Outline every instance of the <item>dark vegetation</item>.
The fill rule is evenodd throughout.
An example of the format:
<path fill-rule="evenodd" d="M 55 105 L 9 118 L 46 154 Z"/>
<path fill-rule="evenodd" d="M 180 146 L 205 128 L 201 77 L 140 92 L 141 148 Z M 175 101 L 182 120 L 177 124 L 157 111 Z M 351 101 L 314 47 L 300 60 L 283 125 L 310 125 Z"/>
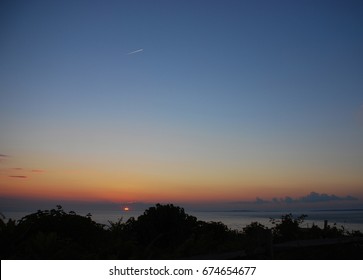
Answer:
<path fill-rule="evenodd" d="M 302 228 L 301 226 L 306 216 L 294 218 L 292 214 L 287 214 L 278 219 L 270 219 L 274 227 L 268 228 L 257 222 L 253 222 L 241 231 L 232 230 L 222 223 L 199 221 L 194 217 L 185 213 L 184 209 L 171 204 L 165 205 L 158 204 L 148 209 L 136 219 L 132 218 L 126 221 L 109 222 L 109 226 L 93 222 L 91 215 L 81 216 L 72 211 L 67 214 L 60 205 L 55 209 L 37 212 L 26 216 L 18 221 L 11 220 L 5 221 L 5 217 L 0 216 L 0 259 L 196 259 L 203 258 L 208 259 L 217 258 L 286 259 L 363 259 L 363 235 L 360 231 L 349 232 L 342 228 L 328 226 L 323 229 L 315 225 L 309 228 Z M 296 246 L 304 242 L 305 246 Z M 326 243 L 327 239 L 335 241 Z"/>

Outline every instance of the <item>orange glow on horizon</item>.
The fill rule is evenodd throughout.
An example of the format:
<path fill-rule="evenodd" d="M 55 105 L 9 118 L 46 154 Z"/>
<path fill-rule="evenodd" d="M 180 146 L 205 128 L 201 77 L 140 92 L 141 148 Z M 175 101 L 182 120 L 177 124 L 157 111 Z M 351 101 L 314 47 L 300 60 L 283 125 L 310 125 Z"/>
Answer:
<path fill-rule="evenodd" d="M 170 167 L 163 165 L 153 167 L 152 163 L 139 166 L 127 167 L 114 164 L 110 169 L 104 169 L 100 166 L 73 164 L 65 167 L 62 163 L 57 169 L 56 165 L 44 162 L 44 164 L 39 164 L 39 169 L 33 169 L 31 164 L 15 164 L 3 163 L 4 167 L 0 171 L 0 196 L 23 197 L 56 200 L 101 201 L 107 201 L 116 203 L 134 201 L 149 203 L 180 203 L 189 202 L 193 203 L 239 201 L 254 201 L 258 198 L 265 200 L 270 200 L 274 198 L 283 198 L 287 196 L 297 198 L 312 192 L 334 194 L 340 196 L 351 195 L 362 198 L 362 184 L 358 176 L 347 177 L 339 174 L 327 176 L 320 174 L 313 176 L 305 176 L 301 173 L 291 174 L 286 173 L 285 176 L 273 169 L 269 170 L 254 170 L 244 171 L 221 169 L 213 168 L 209 170 L 203 169 L 199 171 L 184 166 L 178 171 L 174 165 Z M 10 166 L 23 166 L 15 169 Z M 128 210 L 121 208 L 124 212 Z"/>
<path fill-rule="evenodd" d="M 200 183 L 193 184 L 189 182 L 183 183 L 140 180 L 119 180 L 103 182 L 97 175 L 93 177 L 94 180 L 87 180 L 71 176 L 66 176 L 60 180 L 53 180 L 52 176 L 46 174 L 40 178 L 19 179 L 15 178 L 3 177 L 4 181 L 0 183 L 0 196 L 25 197 L 30 197 L 42 199 L 78 200 L 83 201 L 108 201 L 116 203 L 123 201 L 140 201 L 148 203 L 161 203 L 204 202 L 253 201 L 257 198 L 269 200 L 275 197 L 282 198 L 287 196 L 296 198 L 307 194 L 311 192 L 326 193 L 344 196 L 348 194 L 360 197 L 361 191 L 361 185 L 357 184 L 350 184 L 350 187 L 342 188 L 341 184 L 292 184 L 289 186 L 286 184 L 277 185 L 257 184 L 223 184 L 219 183 L 211 184 L 204 184 Z M 56 179 L 60 178 L 56 175 Z M 54 181 L 58 183 L 51 183 Z"/>

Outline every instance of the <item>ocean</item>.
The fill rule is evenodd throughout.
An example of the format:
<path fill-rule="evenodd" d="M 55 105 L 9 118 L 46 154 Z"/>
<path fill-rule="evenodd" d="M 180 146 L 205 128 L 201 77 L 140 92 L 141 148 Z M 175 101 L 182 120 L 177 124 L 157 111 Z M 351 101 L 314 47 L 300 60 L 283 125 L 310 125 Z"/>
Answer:
<path fill-rule="evenodd" d="M 258 222 L 268 227 L 272 227 L 273 226 L 270 221 L 271 218 L 278 219 L 283 215 L 288 214 L 287 212 L 259 211 L 186 211 L 186 213 L 196 217 L 198 220 L 207 221 L 222 222 L 231 229 L 237 230 L 241 230 L 252 222 Z M 363 209 L 359 209 L 355 210 L 335 210 L 311 211 L 291 212 L 295 218 L 303 214 L 307 215 L 307 217 L 301 226 L 304 227 L 309 227 L 314 224 L 322 228 L 324 225 L 324 220 L 328 220 L 328 225 L 333 226 L 335 225 L 339 228 L 344 227 L 347 231 L 358 230 L 363 232 Z M 122 221 L 126 221 L 131 217 L 137 217 L 144 213 L 141 211 L 123 211 L 109 210 L 107 211 L 102 211 L 92 212 L 92 219 L 97 222 L 102 224 L 109 225 L 109 221 L 115 222 L 122 218 Z M 8 219 L 10 218 L 17 220 L 31 213 L 29 212 L 17 212 L 5 212 L 1 213 Z M 85 215 L 88 213 L 77 212 L 76 214 Z"/>

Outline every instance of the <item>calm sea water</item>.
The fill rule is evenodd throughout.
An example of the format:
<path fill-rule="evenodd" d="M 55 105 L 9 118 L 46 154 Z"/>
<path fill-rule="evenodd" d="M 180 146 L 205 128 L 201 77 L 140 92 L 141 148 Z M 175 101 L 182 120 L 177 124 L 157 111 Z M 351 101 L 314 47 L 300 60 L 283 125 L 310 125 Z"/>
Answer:
<path fill-rule="evenodd" d="M 230 229 L 242 230 L 244 227 L 252 222 L 258 222 L 268 227 L 274 226 L 270 223 L 270 218 L 278 219 L 287 212 L 238 212 L 216 211 L 189 211 L 187 213 L 198 218 L 198 220 L 221 222 L 228 226 Z M 363 208 L 362 210 L 328 211 L 315 211 L 293 212 L 292 213 L 296 218 L 302 214 L 308 215 L 302 226 L 305 227 L 309 227 L 314 224 L 322 228 L 324 224 L 324 220 L 328 220 L 328 224 L 332 226 L 335 224 L 338 228 L 342 226 L 347 230 L 359 230 L 363 233 Z M 129 211 L 125 212 L 115 211 L 99 211 L 92 214 L 92 219 L 97 222 L 103 224 L 108 225 L 110 221 L 115 222 L 122 218 L 122 221 L 126 221 L 131 217 L 137 217 L 144 213 L 141 211 Z M 19 219 L 30 213 L 28 212 L 3 212 L 6 218 Z M 77 214 L 85 215 L 88 213 L 77 212 Z"/>

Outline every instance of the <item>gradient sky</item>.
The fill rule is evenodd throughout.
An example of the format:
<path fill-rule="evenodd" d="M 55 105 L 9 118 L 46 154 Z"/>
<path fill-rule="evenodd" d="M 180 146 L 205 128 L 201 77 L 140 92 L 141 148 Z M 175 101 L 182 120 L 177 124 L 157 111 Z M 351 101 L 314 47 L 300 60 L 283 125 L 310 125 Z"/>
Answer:
<path fill-rule="evenodd" d="M 0 196 L 113 201 L 177 202 L 184 201 L 254 201 L 256 197 L 268 200 L 288 196 L 298 200 L 312 192 L 363 200 L 363 1 L 221 1 L 0 1 Z"/>

